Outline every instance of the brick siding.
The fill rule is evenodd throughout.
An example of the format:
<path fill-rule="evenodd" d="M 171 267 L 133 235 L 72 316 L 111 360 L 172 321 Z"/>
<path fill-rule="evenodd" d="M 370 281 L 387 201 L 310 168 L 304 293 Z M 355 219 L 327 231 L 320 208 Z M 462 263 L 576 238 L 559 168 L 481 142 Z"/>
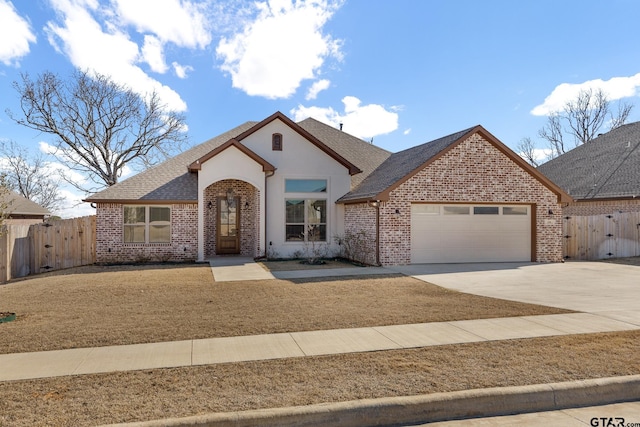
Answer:
<path fill-rule="evenodd" d="M 206 188 L 204 192 L 204 243 L 205 257 L 210 257 L 216 255 L 216 243 L 217 223 L 216 219 L 219 197 L 226 198 L 228 189 L 232 189 L 236 196 L 240 198 L 240 255 L 247 256 L 256 257 L 260 256 L 259 252 L 260 248 L 259 221 L 260 210 L 259 199 L 260 191 L 250 184 L 239 180 L 223 180 L 215 183 Z M 209 208 L 209 202 L 211 202 L 211 208 Z"/>
<path fill-rule="evenodd" d="M 592 201 L 581 201 L 569 203 L 567 206 L 563 207 L 563 216 L 579 216 L 602 215 L 617 213 L 632 212 L 640 212 L 640 199 L 635 199 L 631 200 L 618 200 L 600 201 L 596 200 Z"/>
<path fill-rule="evenodd" d="M 345 239 L 351 238 L 353 241 L 361 239 L 362 245 L 359 247 L 352 247 L 351 249 L 354 254 L 349 258 L 366 264 L 373 265 L 377 264 L 376 255 L 376 208 L 366 203 L 360 204 L 351 204 L 345 206 Z M 363 259 L 355 259 L 360 257 Z"/>
<path fill-rule="evenodd" d="M 197 257 L 197 227 L 198 215 L 197 204 L 193 203 L 167 205 L 171 207 L 171 238 L 169 243 L 123 243 L 123 204 L 109 203 L 98 203 L 96 213 L 96 262 L 101 263 L 120 263 L 170 261 L 174 262 L 195 261 Z"/>
<path fill-rule="evenodd" d="M 540 262 L 557 262 L 562 260 L 562 213 L 556 195 L 478 134 L 474 134 L 392 191 L 389 200 L 380 206 L 380 264 L 385 265 L 405 265 L 411 262 L 411 202 L 504 203 L 519 203 L 530 204 L 535 210 L 537 232 L 536 237 L 535 259 Z M 375 221 L 371 216 L 371 208 L 365 205 L 347 205 L 345 211 L 345 229 L 353 231 L 360 229 L 370 230 Z"/>

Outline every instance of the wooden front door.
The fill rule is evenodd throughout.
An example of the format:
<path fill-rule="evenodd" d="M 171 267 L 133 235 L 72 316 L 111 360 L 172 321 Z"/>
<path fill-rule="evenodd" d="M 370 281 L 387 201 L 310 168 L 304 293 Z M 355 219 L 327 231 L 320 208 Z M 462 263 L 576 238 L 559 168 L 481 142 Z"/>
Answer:
<path fill-rule="evenodd" d="M 238 196 L 230 200 L 224 197 L 218 197 L 217 222 L 217 235 L 216 254 L 240 254 L 240 201 Z"/>

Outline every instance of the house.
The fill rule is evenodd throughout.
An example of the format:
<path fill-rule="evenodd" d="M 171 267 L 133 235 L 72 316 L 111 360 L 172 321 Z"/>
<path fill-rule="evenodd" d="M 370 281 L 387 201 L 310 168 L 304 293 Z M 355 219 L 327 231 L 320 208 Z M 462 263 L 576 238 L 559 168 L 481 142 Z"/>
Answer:
<path fill-rule="evenodd" d="M 9 191 L 6 198 L 8 218 L 3 222 L 7 225 L 28 225 L 43 222 L 45 218 L 49 217 L 51 214 L 47 209 L 13 191 Z"/>
<path fill-rule="evenodd" d="M 362 235 L 368 263 L 387 265 L 432 262 L 509 261 L 560 261 L 562 257 L 561 236 L 561 203 L 571 200 L 568 195 L 479 125 L 394 154 L 310 118 L 297 123 L 277 112 L 260 122 L 248 122 L 176 156 L 163 163 L 87 198 L 97 209 L 97 262 L 115 262 L 160 259 L 203 261 L 213 256 L 231 254 L 250 256 L 291 257 L 322 241 L 337 252 L 347 236 Z"/>
<path fill-rule="evenodd" d="M 640 122 L 624 125 L 575 148 L 539 166 L 538 170 L 567 192 L 575 201 L 567 204 L 563 211 L 564 215 L 575 216 L 610 214 L 617 212 L 640 212 Z"/>

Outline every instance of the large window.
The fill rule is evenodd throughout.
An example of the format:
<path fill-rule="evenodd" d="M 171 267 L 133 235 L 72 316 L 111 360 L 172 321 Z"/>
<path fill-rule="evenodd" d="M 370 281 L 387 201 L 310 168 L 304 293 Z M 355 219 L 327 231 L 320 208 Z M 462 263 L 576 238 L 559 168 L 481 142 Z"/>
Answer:
<path fill-rule="evenodd" d="M 286 205 L 286 241 L 327 241 L 327 222 L 326 218 L 327 214 L 327 202 L 323 199 L 289 199 L 285 201 Z"/>
<path fill-rule="evenodd" d="M 161 206 L 124 206 L 124 219 L 123 234 L 125 243 L 170 243 L 170 208 Z"/>
<path fill-rule="evenodd" d="M 327 192 L 327 179 L 285 179 L 285 192 L 290 193 L 308 193 Z"/>

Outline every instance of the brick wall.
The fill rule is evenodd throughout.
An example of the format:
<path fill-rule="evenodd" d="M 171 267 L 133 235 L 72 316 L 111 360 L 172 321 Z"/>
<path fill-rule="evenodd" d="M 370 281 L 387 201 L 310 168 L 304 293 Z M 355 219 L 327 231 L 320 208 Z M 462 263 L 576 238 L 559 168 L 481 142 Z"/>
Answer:
<path fill-rule="evenodd" d="M 562 261 L 562 213 L 557 200 L 557 196 L 478 134 L 474 134 L 391 192 L 389 200 L 380 206 L 380 264 L 385 265 L 405 265 L 411 262 L 411 202 L 511 203 L 525 203 L 534 206 L 537 230 L 535 256 L 539 262 Z M 345 223 L 347 229 L 354 230 L 364 226 L 367 230 L 375 223 L 365 205 L 347 205 Z"/>
<path fill-rule="evenodd" d="M 254 187 L 250 184 L 243 181 L 235 180 L 223 180 L 215 183 L 206 188 L 204 192 L 204 204 L 205 208 L 204 217 L 204 241 L 205 257 L 210 257 L 216 255 L 216 229 L 217 223 L 216 219 L 218 203 L 217 202 L 219 197 L 226 198 L 228 189 L 232 189 L 236 196 L 240 198 L 240 255 L 255 257 L 260 256 L 259 250 L 260 246 L 259 223 L 260 208 L 259 201 L 259 190 Z M 211 202 L 211 208 L 209 208 L 209 202 Z"/>
<path fill-rule="evenodd" d="M 589 201 L 582 201 L 569 203 L 567 206 L 563 207 L 563 216 L 579 216 L 602 215 L 627 212 L 640 212 L 640 199 L 634 199 L 632 200 Z"/>
<path fill-rule="evenodd" d="M 96 213 L 96 262 L 101 263 L 113 263 L 163 261 L 172 261 L 176 262 L 197 260 L 197 204 L 177 204 L 169 205 L 171 209 L 171 243 L 156 243 L 148 244 L 123 242 L 123 205 L 111 203 L 98 203 Z"/>
<path fill-rule="evenodd" d="M 376 257 L 376 208 L 368 205 L 366 202 L 361 204 L 351 204 L 345 206 L 345 236 L 341 236 L 347 239 L 351 239 L 351 242 L 343 242 L 342 245 L 350 245 L 350 250 L 353 254 L 348 258 L 374 266 L 377 262 Z M 344 252 L 344 248 L 340 249 Z"/>

